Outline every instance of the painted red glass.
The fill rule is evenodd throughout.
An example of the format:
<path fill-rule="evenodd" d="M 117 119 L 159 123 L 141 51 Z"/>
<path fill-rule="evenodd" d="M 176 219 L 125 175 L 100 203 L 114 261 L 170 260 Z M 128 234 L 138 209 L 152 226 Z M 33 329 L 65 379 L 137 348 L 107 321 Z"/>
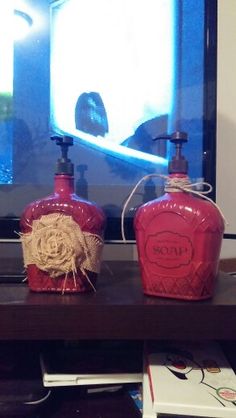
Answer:
<path fill-rule="evenodd" d="M 82 231 L 103 237 L 105 222 L 105 216 L 101 208 L 94 204 L 77 196 L 74 192 L 74 176 L 59 174 L 61 175 L 55 175 L 55 188 L 53 194 L 29 204 L 23 212 L 20 223 L 22 233 L 30 233 L 33 221 L 39 219 L 44 215 L 55 213 L 60 213 L 72 217 L 75 222 L 79 225 Z M 30 289 L 39 292 L 43 291 L 68 292 L 82 292 L 92 290 L 92 285 L 95 289 L 98 274 L 91 271 L 86 271 L 87 278 L 79 268 L 74 277 L 71 272 L 66 279 L 66 286 L 64 290 L 65 278 L 65 274 L 59 277 L 53 278 L 45 271 L 41 270 L 34 264 L 27 265 L 27 276 Z"/>
<path fill-rule="evenodd" d="M 137 211 L 134 222 L 143 289 L 145 294 L 150 295 L 189 300 L 197 300 L 210 298 L 213 294 L 217 275 L 220 252 L 224 229 L 224 221 L 218 209 L 210 202 L 184 191 L 166 192 L 162 197 L 142 205 Z"/>
<path fill-rule="evenodd" d="M 144 294 L 188 300 L 198 300 L 210 298 L 214 292 L 224 228 L 224 220 L 219 210 L 214 203 L 192 193 L 188 174 L 188 162 L 182 153 L 182 146 L 188 142 L 188 133 L 176 130 L 173 134 L 155 138 L 169 140 L 175 146 L 175 152 L 168 164 L 169 177 L 165 188 L 166 192 L 163 196 L 140 207 L 136 213 L 134 223 Z"/>

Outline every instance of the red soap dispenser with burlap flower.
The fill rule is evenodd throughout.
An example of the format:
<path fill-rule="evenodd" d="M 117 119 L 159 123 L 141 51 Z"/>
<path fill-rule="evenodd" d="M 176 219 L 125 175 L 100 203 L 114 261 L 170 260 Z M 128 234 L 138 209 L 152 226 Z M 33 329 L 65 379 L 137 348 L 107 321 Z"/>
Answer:
<path fill-rule="evenodd" d="M 33 202 L 26 207 L 21 217 L 20 224 L 20 235 L 22 244 L 24 261 L 29 286 L 32 291 L 41 292 L 61 292 L 59 293 L 94 291 L 96 290 L 97 277 L 100 270 L 103 246 L 103 236 L 105 225 L 105 216 L 101 208 L 94 204 L 77 196 L 74 191 L 74 167 L 68 156 L 68 148 L 73 145 L 73 138 L 66 136 L 56 136 L 51 138 L 60 146 L 62 155 L 57 162 L 54 180 L 54 193 L 42 199 Z"/>

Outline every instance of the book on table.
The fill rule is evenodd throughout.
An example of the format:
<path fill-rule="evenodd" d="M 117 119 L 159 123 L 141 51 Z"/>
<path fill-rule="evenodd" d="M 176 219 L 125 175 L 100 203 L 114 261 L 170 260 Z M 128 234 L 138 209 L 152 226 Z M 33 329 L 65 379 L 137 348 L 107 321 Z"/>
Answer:
<path fill-rule="evenodd" d="M 82 342 L 75 345 L 60 346 L 53 349 L 42 352 L 40 358 L 43 382 L 45 387 L 54 386 L 91 385 L 103 384 L 107 385 L 110 384 L 133 383 L 142 381 L 142 348 L 131 343 L 121 343 L 104 342 L 84 343 Z"/>
<path fill-rule="evenodd" d="M 148 409 L 158 414 L 166 414 L 194 416 L 232 418 L 236 418 L 236 375 L 219 344 L 215 342 L 172 342 L 147 344 L 145 352 L 145 372 L 148 377 L 150 394 L 149 400 L 152 404 Z M 145 389 L 143 394 L 145 397 Z"/>

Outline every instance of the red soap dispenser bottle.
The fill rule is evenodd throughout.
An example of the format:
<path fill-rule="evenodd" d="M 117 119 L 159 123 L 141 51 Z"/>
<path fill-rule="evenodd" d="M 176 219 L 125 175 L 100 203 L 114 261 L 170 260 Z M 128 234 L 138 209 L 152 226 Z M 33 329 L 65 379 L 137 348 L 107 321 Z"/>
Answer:
<path fill-rule="evenodd" d="M 74 191 L 74 167 L 68 156 L 68 148 L 73 145 L 73 138 L 66 136 L 57 136 L 50 138 L 60 146 L 62 155 L 57 162 L 54 180 L 54 194 L 29 204 L 25 209 L 20 220 L 21 238 L 24 259 L 29 287 L 32 291 L 41 292 L 50 291 L 63 293 L 68 292 L 80 292 L 96 290 L 96 283 L 101 261 L 103 245 L 103 235 L 105 224 L 105 216 L 102 210 L 97 205 L 77 196 Z"/>
<path fill-rule="evenodd" d="M 191 193 L 191 185 L 187 175 L 188 169 L 188 164 L 181 152 L 182 144 L 187 141 L 187 134 L 183 132 L 176 132 L 167 137 L 176 146 L 176 153 L 168 167 L 169 175 L 165 187 L 166 194 L 141 206 L 136 212 L 134 223 L 140 268 L 144 294 L 186 300 L 198 300 L 210 298 L 213 294 L 216 280 L 220 252 L 224 229 L 224 221 L 218 209 L 213 203 Z"/>

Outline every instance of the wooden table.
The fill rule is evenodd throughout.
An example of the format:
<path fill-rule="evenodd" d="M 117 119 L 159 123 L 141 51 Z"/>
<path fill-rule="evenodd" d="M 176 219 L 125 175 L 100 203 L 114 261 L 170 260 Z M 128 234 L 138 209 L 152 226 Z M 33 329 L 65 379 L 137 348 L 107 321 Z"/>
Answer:
<path fill-rule="evenodd" d="M 123 340 L 132 340 L 141 343 L 146 340 L 179 339 L 189 340 L 198 339 L 215 339 L 224 341 L 231 346 L 232 340 L 236 340 L 236 278 L 224 273 L 218 275 L 216 290 L 213 298 L 207 301 L 191 302 L 145 296 L 142 291 L 141 279 L 137 262 L 113 262 L 104 263 L 99 277 L 97 293 L 66 295 L 47 293 L 32 293 L 26 284 L 0 284 L 0 337 L 2 344 L 8 344 L 14 347 L 16 354 L 25 350 L 29 353 L 32 346 L 38 350 L 48 344 L 55 344 L 59 340 Z M 140 418 L 140 414 L 127 393 L 105 394 L 95 395 L 91 398 L 81 396 L 80 387 L 55 389 L 53 398 L 37 417 L 63 418 L 67 416 L 71 418 L 87 418 L 123 418 Z"/>
<path fill-rule="evenodd" d="M 210 339 L 227 340 L 236 339 L 236 278 L 224 273 L 219 273 L 214 297 L 210 300 L 204 301 L 191 302 L 147 296 L 143 295 L 139 270 L 137 262 L 126 262 L 111 261 L 103 264 L 96 293 L 65 295 L 49 293 L 34 293 L 29 290 L 26 284 L 0 284 L 0 340 L 20 340 L 95 339 L 134 339 L 138 340 L 161 339 Z"/>

